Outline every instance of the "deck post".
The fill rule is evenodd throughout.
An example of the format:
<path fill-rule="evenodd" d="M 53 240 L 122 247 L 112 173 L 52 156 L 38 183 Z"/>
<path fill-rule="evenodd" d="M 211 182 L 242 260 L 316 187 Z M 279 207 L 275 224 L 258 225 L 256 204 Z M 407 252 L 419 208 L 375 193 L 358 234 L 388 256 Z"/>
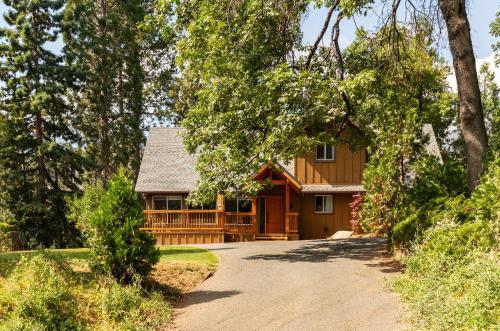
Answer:
<path fill-rule="evenodd" d="M 220 212 L 218 213 L 219 221 L 219 226 L 224 229 L 225 223 L 224 203 L 224 197 L 222 194 L 218 194 L 217 197 L 216 209 Z"/>
<path fill-rule="evenodd" d="M 290 189 L 288 180 L 287 179 L 285 186 L 285 233 L 288 234 L 289 232 L 289 225 L 290 221 L 289 217 L 290 207 Z"/>
<path fill-rule="evenodd" d="M 252 222 L 254 230 L 254 236 L 257 231 L 256 217 L 257 205 L 257 198 L 258 197 L 254 196 L 252 198 L 252 214 L 253 214 L 252 218 Z"/>

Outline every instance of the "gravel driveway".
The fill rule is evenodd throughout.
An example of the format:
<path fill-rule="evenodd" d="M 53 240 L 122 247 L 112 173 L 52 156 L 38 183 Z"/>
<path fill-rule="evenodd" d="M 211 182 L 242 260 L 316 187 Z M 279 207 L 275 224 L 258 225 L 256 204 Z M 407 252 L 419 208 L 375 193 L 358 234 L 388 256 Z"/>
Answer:
<path fill-rule="evenodd" d="M 220 257 L 220 265 L 215 274 L 181 301 L 175 317 L 176 327 L 180 330 L 335 330 L 402 330 L 404 325 L 398 321 L 400 306 L 396 297 L 386 287 L 385 279 L 400 273 L 398 265 L 383 255 L 386 240 L 377 238 L 358 239 L 269 242 L 230 243 L 199 246 L 210 249 Z"/>

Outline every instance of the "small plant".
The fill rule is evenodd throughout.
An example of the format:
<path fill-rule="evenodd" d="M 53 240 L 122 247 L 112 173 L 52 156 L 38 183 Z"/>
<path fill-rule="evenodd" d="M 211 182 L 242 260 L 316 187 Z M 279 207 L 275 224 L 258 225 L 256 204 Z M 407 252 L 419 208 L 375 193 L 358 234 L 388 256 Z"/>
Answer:
<path fill-rule="evenodd" d="M 111 179 L 104 190 L 99 184 L 87 188 L 87 192 L 81 197 L 71 201 L 69 217 L 77 222 L 78 226 L 81 230 L 91 251 L 91 268 L 98 273 L 111 275 L 121 283 L 130 284 L 137 274 L 143 277 L 147 276 L 159 259 L 159 251 L 155 247 L 155 239 L 149 234 L 139 231 L 144 222 L 143 209 L 143 202 L 134 190 L 132 181 L 122 167 Z"/>

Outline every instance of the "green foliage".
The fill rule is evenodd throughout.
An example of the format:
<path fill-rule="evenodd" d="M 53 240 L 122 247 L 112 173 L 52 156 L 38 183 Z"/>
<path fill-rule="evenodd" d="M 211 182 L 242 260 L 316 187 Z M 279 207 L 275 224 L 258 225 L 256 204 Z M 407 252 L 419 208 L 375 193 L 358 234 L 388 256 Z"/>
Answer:
<path fill-rule="evenodd" d="M 408 175 L 413 172 L 419 161 L 427 156 L 423 147 L 427 140 L 422 135 L 422 128 L 425 123 L 431 123 L 443 132 L 452 117 L 443 115 L 450 106 L 445 92 L 448 67 L 435 55 L 427 35 L 413 34 L 401 27 L 401 35 L 397 45 L 400 58 L 394 54 L 394 44 L 386 38 L 387 31 L 382 30 L 372 36 L 361 30 L 358 37 L 345 53 L 346 68 L 355 78 L 350 82 L 348 91 L 353 100 L 357 100 L 357 117 L 367 131 L 370 140 L 368 150 L 370 158 L 364 173 L 363 183 L 367 191 L 361 213 L 364 230 L 385 233 L 404 217 L 404 206 L 408 198 Z M 362 80 L 360 84 L 356 78 L 365 76 L 370 72 L 371 80 Z"/>
<path fill-rule="evenodd" d="M 79 178 L 76 174 L 82 172 L 84 163 L 75 150 L 74 145 L 78 144 L 78 136 L 73 129 L 74 121 L 74 112 L 64 96 L 71 74 L 71 69 L 62 64 L 62 57 L 55 54 L 46 48 L 48 43 L 54 42 L 57 38 L 60 27 L 60 13 L 65 1 L 4 1 L 9 10 L 4 14 L 6 27 L 0 28 L 0 189 L 5 195 L 4 205 L 15 217 L 15 228 L 26 233 L 28 241 L 47 247 L 53 245 L 60 247 L 79 245 L 78 234 L 73 226 L 66 221 L 64 197 L 78 189 Z"/>
<path fill-rule="evenodd" d="M 6 281 L 1 282 L 0 301 L 0 316 L 4 316 L 0 323 L 0 329 L 7 330 L 11 328 L 17 330 L 24 330 L 35 326 L 35 329 L 64 330 L 81 328 L 81 324 L 77 319 L 77 306 L 75 298 L 71 290 L 73 282 L 68 282 L 71 271 L 65 263 L 54 256 L 39 255 L 29 259 L 23 257 Z"/>
<path fill-rule="evenodd" d="M 490 146 L 490 151 L 496 151 L 500 149 L 500 94 L 500 88 L 495 82 L 495 73 L 490 68 L 488 63 L 484 63 L 481 67 L 478 76 L 481 93 L 481 98 L 486 127 Z"/>
<path fill-rule="evenodd" d="M 137 273 L 142 276 L 148 275 L 154 265 L 159 259 L 159 251 L 155 247 L 155 241 L 152 235 L 139 230 L 144 222 L 143 209 L 143 201 L 134 190 L 134 186 L 125 169 L 120 168 L 118 172 L 112 176 L 104 191 L 99 187 L 88 187 L 89 191 L 80 198 L 74 199 L 71 204 L 71 214 L 84 232 L 92 254 L 91 265 L 92 269 L 100 273 L 109 274 L 122 283 L 131 283 Z M 82 210 L 82 215 L 78 215 L 77 210 Z"/>
<path fill-rule="evenodd" d="M 421 243 L 415 246 L 412 254 L 405 258 L 406 274 L 395 282 L 394 287 L 407 302 L 413 314 L 413 321 L 417 327 L 440 330 L 459 329 L 495 329 L 500 327 L 498 317 L 500 313 L 500 260 L 498 253 L 500 246 L 499 228 L 500 224 L 500 208 L 498 200 L 500 193 L 500 160 L 497 155 L 490 163 L 488 170 L 469 199 L 462 196 L 452 197 L 445 197 L 434 199 L 433 205 L 426 205 L 427 211 L 420 210 L 420 219 L 428 223 L 429 228 L 423 232 Z M 415 239 L 401 237 L 398 241 L 407 243 Z M 417 222 L 409 222 L 409 226 L 416 226 Z"/>
<path fill-rule="evenodd" d="M 496 18 L 495 19 L 490 25 L 490 33 L 494 36 L 498 38 L 500 37 L 500 12 L 499 10 L 496 14 Z M 492 46 L 493 49 L 496 53 L 496 65 L 500 64 L 500 40 L 499 40 L 494 44 Z"/>
<path fill-rule="evenodd" d="M 44 253 L 28 257 L 23 257 L 15 266 L 14 270 L 4 279 L 0 278 L 0 330 L 155 330 L 165 327 L 170 321 L 171 308 L 158 292 L 146 293 L 138 283 L 126 286 L 121 286 L 112 279 L 104 277 L 96 277 L 83 273 L 74 272 L 66 261 L 56 255 Z"/>

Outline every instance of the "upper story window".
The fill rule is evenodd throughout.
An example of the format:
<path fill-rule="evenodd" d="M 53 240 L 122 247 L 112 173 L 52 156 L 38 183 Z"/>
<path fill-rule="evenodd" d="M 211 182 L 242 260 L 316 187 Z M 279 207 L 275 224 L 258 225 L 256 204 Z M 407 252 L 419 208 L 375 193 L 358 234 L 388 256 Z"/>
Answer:
<path fill-rule="evenodd" d="M 332 213 L 333 211 L 333 196 L 331 195 L 316 195 L 315 198 L 315 212 L 318 213 Z"/>
<path fill-rule="evenodd" d="M 153 209 L 156 210 L 178 210 L 182 209 L 182 196 L 154 196 L 153 199 Z"/>
<path fill-rule="evenodd" d="M 334 161 L 335 159 L 335 148 L 333 145 L 329 144 L 325 144 L 321 145 L 318 145 L 316 151 L 316 160 L 323 161 Z"/>
<path fill-rule="evenodd" d="M 237 212 L 242 213 L 251 212 L 252 210 L 252 199 L 240 197 L 239 197 L 235 199 L 226 199 L 225 206 L 225 211 L 228 212 Z"/>

